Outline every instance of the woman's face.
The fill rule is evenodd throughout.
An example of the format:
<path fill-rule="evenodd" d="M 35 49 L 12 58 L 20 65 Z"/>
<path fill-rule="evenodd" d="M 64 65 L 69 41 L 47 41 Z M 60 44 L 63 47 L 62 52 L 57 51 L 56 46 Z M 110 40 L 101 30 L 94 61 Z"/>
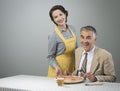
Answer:
<path fill-rule="evenodd" d="M 54 21 L 58 26 L 65 27 L 66 25 L 66 14 L 61 11 L 62 10 L 56 9 L 58 10 L 53 11 L 52 16 Z"/>

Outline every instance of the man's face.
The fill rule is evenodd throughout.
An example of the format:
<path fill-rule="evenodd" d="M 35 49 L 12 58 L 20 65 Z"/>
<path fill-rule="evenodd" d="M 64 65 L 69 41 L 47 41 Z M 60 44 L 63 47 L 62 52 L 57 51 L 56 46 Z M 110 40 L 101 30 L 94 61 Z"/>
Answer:
<path fill-rule="evenodd" d="M 82 46 L 86 52 L 90 51 L 94 46 L 96 40 L 96 36 L 95 35 L 92 31 L 88 31 L 84 29 L 84 30 L 80 32 L 80 42 Z"/>

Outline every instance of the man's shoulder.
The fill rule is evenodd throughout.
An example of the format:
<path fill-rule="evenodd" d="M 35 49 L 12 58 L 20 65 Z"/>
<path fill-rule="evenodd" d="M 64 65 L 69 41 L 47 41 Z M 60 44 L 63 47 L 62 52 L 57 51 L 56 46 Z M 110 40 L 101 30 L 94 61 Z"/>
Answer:
<path fill-rule="evenodd" d="M 112 56 L 110 52 L 105 49 L 98 47 L 97 46 L 95 50 L 98 55 L 105 56 Z"/>
<path fill-rule="evenodd" d="M 75 52 L 79 52 L 84 50 L 83 47 L 80 47 L 76 48 Z"/>

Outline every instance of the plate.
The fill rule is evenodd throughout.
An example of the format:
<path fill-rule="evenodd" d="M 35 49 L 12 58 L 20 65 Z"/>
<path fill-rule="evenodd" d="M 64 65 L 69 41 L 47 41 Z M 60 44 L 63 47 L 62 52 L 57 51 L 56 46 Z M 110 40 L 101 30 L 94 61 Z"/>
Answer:
<path fill-rule="evenodd" d="M 84 81 L 84 78 L 79 76 L 64 76 L 64 82 L 65 84 L 69 84 L 80 83 Z"/>

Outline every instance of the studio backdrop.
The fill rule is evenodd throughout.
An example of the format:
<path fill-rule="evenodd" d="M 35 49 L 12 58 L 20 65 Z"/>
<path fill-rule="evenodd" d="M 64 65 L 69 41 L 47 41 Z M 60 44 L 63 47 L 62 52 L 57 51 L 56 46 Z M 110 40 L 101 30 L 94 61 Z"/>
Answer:
<path fill-rule="evenodd" d="M 117 82 L 120 82 L 120 57 L 119 59 L 120 44 L 119 40 L 120 28 L 119 29 L 120 23 L 120 1 L 118 0 L 65 0 L 0 0 L 0 75 L 1 79 L 3 77 L 16 75 L 23 74 L 32 75 L 43 76 L 47 76 L 48 67 L 48 63 L 46 59 L 47 57 L 48 51 L 47 53 L 48 47 L 48 35 L 53 31 L 55 26 L 51 20 L 49 16 L 49 11 L 51 7 L 57 4 L 62 5 L 67 9 L 69 14 L 68 19 L 68 24 L 73 25 L 76 29 L 78 33 L 77 32 L 78 42 L 79 40 L 79 31 L 81 27 L 87 25 L 91 25 L 95 27 L 98 32 L 98 36 L 96 45 L 105 49 L 112 53 L 114 61 L 117 78 Z"/>

